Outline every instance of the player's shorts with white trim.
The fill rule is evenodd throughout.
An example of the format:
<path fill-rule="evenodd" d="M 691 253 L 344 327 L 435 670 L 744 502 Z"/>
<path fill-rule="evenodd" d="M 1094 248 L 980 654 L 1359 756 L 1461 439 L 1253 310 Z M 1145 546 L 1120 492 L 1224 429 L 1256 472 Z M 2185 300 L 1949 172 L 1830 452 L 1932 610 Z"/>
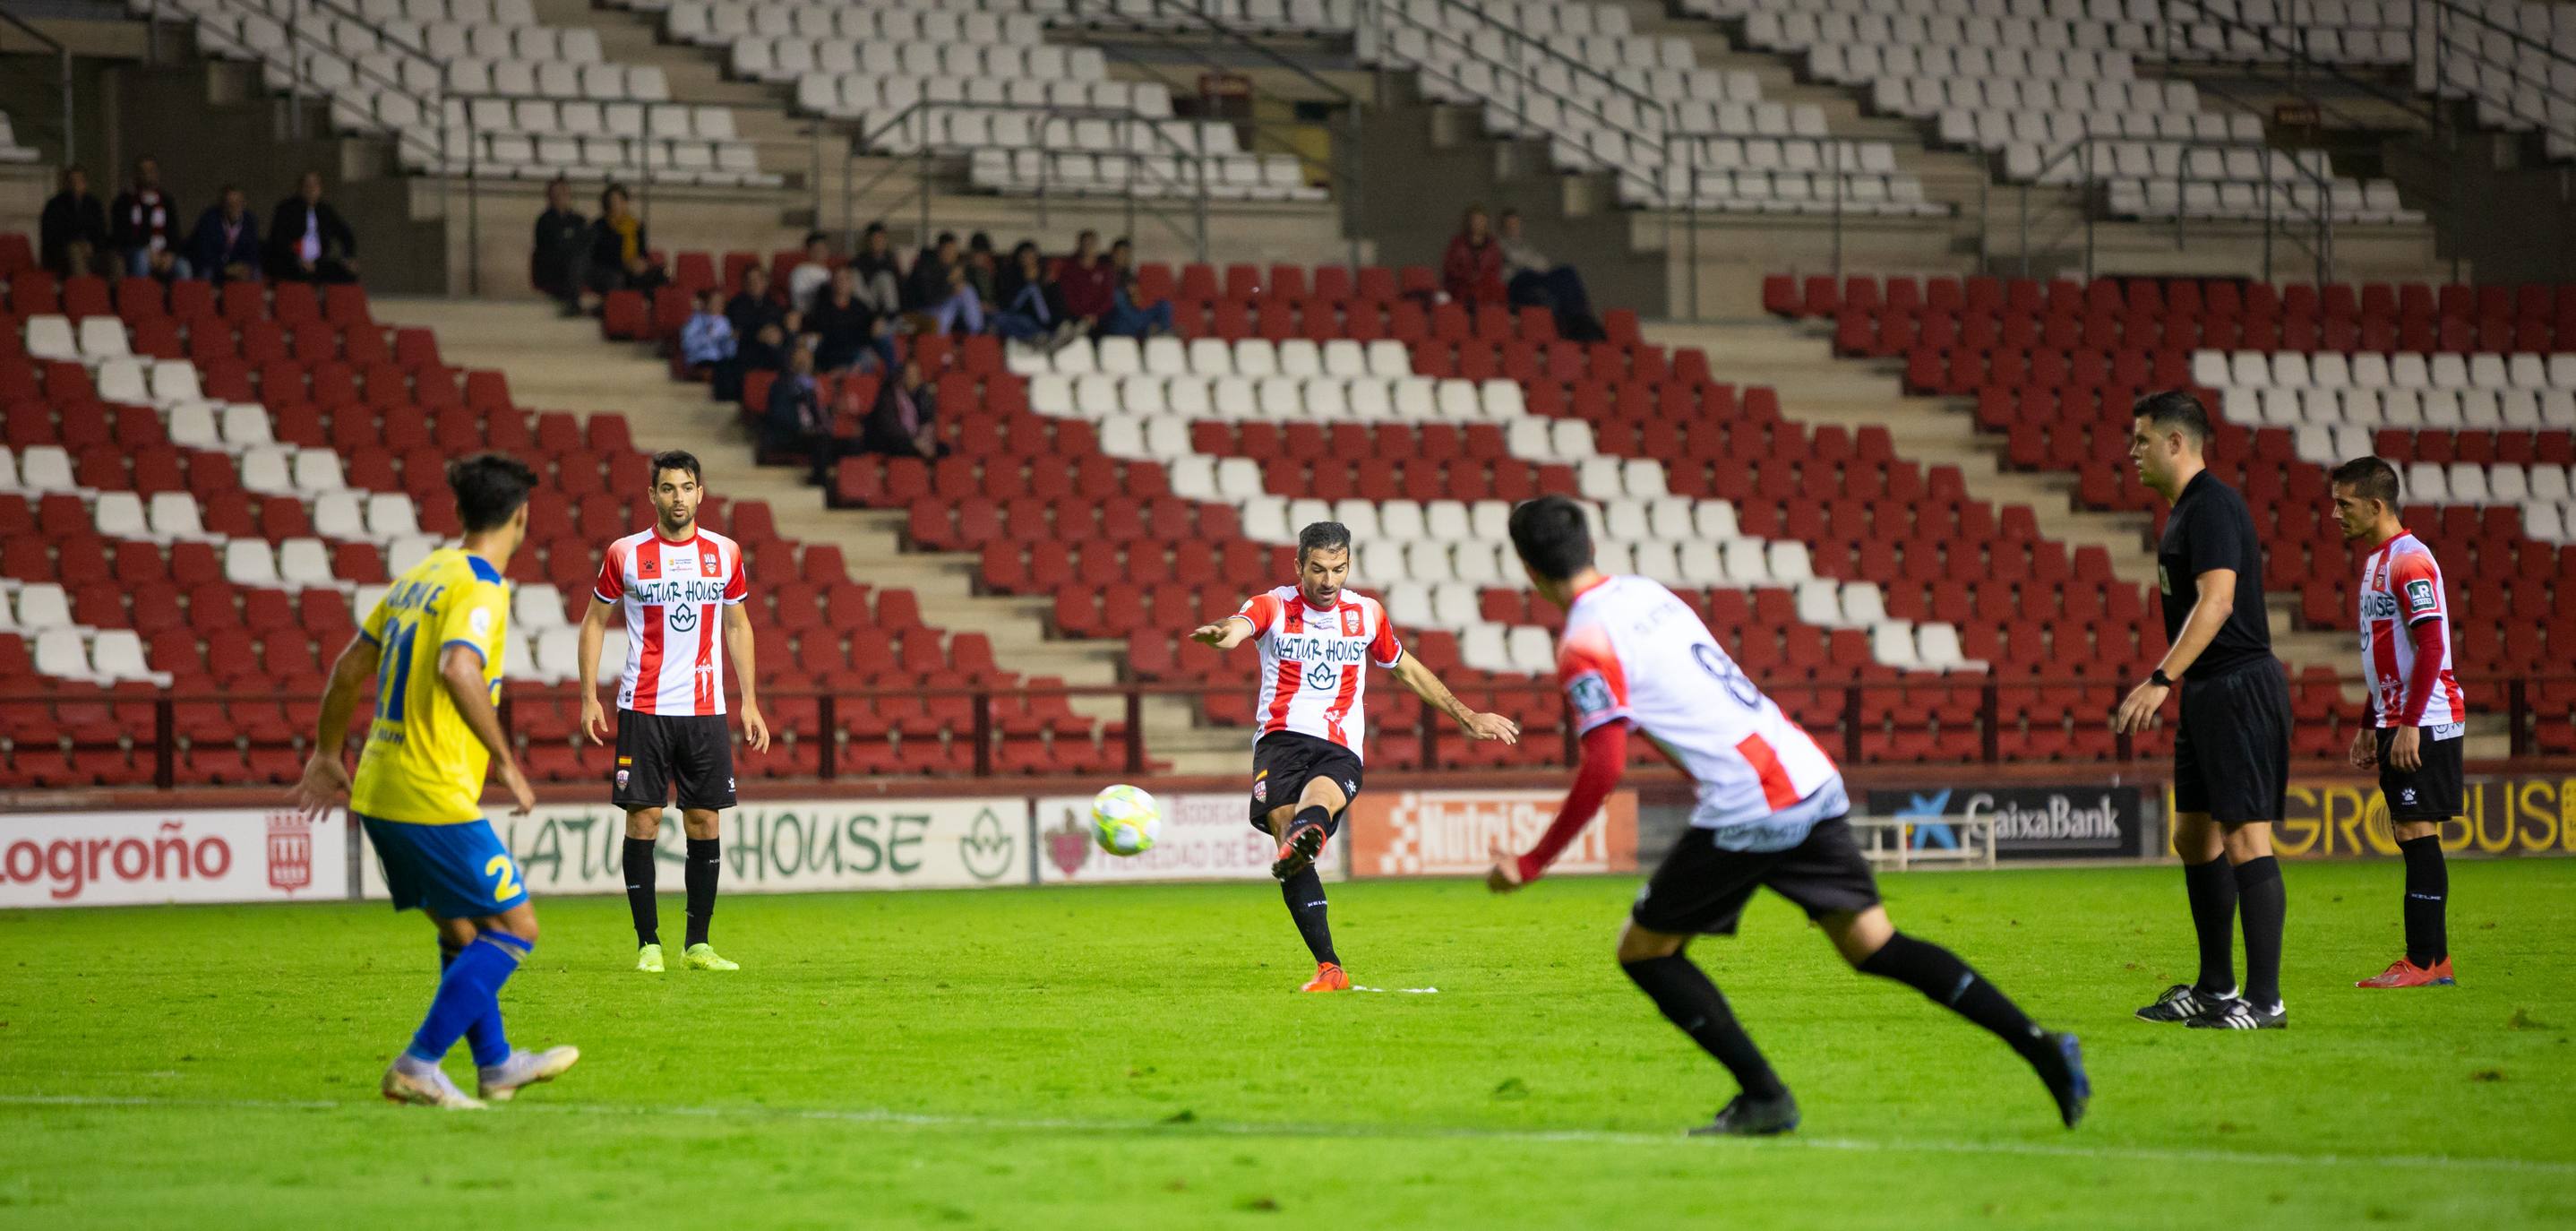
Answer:
<path fill-rule="evenodd" d="M 2188 675 L 2181 683 L 2174 740 L 2174 808 L 2177 813 L 2204 813 L 2220 824 L 2280 821 L 2285 814 L 2290 738 L 2290 701 L 2281 664 L 2267 655 L 2215 676 Z"/>
<path fill-rule="evenodd" d="M 378 858 L 394 909 L 420 909 L 445 919 L 474 919 L 503 913 L 529 900 L 520 870 L 486 819 L 454 824 L 419 824 L 355 814 Z"/>
<path fill-rule="evenodd" d="M 737 801 L 728 720 L 725 715 L 659 715 L 620 710 L 612 802 L 625 810 L 666 807 L 676 786 L 678 806 L 685 810 L 719 810 L 734 807 Z"/>
<path fill-rule="evenodd" d="M 1347 800 L 1355 800 L 1361 789 L 1362 763 L 1353 750 L 1331 741 L 1292 731 L 1274 731 L 1256 742 L 1250 801 L 1250 826 L 1268 833 L 1270 811 L 1299 802 L 1309 781 L 1320 776 L 1339 784 Z M 1337 833 L 1342 817 L 1339 811 L 1327 822 L 1327 836 Z"/>
<path fill-rule="evenodd" d="M 1767 887 L 1799 906 L 1812 919 L 1836 912 L 1859 912 L 1881 902 L 1872 872 L 1844 816 L 1818 821 L 1799 845 L 1776 851 L 1732 851 L 1715 845 L 1713 830 L 1688 828 L 1639 893 L 1631 917 L 1639 928 L 1666 934 L 1735 934 L 1743 910 L 1758 889 Z"/>
<path fill-rule="evenodd" d="M 2376 733 L 2380 785 L 2392 821 L 2440 821 L 2464 814 L 2464 727 L 2458 723 L 2420 728 L 2419 749 L 2421 764 L 2412 773 L 2393 768 L 2388 756 L 2397 728 L 2380 728 Z"/>

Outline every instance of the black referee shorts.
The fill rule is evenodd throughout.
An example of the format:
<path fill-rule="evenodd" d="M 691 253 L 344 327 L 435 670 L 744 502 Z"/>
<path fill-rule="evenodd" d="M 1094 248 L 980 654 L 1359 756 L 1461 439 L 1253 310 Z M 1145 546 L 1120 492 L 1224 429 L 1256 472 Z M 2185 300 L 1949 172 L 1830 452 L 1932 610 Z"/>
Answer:
<path fill-rule="evenodd" d="M 1688 828 L 1641 890 L 1630 916 L 1639 928 L 1669 935 L 1734 934 L 1744 909 L 1758 889 L 1768 887 L 1802 908 L 1811 920 L 1837 912 L 1857 913 L 1881 902 L 1871 869 L 1844 816 L 1820 820 L 1798 846 L 1779 851 L 1741 852 L 1717 847 L 1708 829 Z"/>
<path fill-rule="evenodd" d="M 626 811 L 667 806 L 676 788 L 678 806 L 685 810 L 717 811 L 737 805 L 728 720 L 725 715 L 665 715 L 620 711 L 612 803 Z"/>
<path fill-rule="evenodd" d="M 2177 813 L 2205 813 L 2221 825 L 2280 821 L 2285 814 L 2291 715 L 2290 699 L 2280 663 L 2268 656 L 2215 676 L 2188 675 L 2181 683 L 2174 748 L 2174 806 Z"/>

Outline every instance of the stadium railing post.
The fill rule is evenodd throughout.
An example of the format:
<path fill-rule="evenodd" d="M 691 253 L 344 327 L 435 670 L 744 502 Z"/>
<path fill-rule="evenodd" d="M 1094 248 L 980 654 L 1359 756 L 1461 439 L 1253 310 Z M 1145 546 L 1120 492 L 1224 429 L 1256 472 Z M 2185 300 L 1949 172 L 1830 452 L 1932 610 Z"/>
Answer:
<path fill-rule="evenodd" d="M 1862 685 L 1856 680 L 1844 686 L 1842 721 L 1844 736 L 1844 759 L 1847 764 L 1858 763 L 1860 758 L 1861 738 L 1860 726 Z"/>
<path fill-rule="evenodd" d="M 1142 744 L 1142 696 L 1136 685 L 1130 684 L 1125 694 L 1124 701 L 1125 722 L 1124 737 L 1126 757 L 1126 772 L 1132 774 L 1143 772 L 1145 759 Z"/>
<path fill-rule="evenodd" d="M 1435 722 L 1436 712 L 1428 701 L 1423 701 L 1419 703 L 1420 716 L 1418 721 L 1421 742 L 1420 757 L 1420 768 L 1424 770 L 1437 768 L 1438 736 L 1437 727 Z"/>
<path fill-rule="evenodd" d="M 989 777 L 992 772 L 992 747 L 993 729 L 991 703 L 992 698 L 990 692 L 978 691 L 974 696 L 973 737 L 975 742 L 973 772 L 977 778 Z"/>
<path fill-rule="evenodd" d="M 1981 752 L 1983 761 L 1990 764 L 1999 760 L 1999 689 L 1989 668 L 1988 676 L 1980 691 Z"/>
<path fill-rule="evenodd" d="M 2507 700 L 2509 728 L 2509 754 L 2515 757 L 2527 756 L 2530 751 L 2531 722 L 2527 701 L 2527 679 L 2515 678 L 2508 683 Z"/>
<path fill-rule="evenodd" d="M 840 730 L 837 720 L 837 697 L 827 693 L 820 698 L 818 709 L 818 737 L 820 744 L 819 753 L 818 776 L 826 781 L 837 777 L 837 752 Z"/>

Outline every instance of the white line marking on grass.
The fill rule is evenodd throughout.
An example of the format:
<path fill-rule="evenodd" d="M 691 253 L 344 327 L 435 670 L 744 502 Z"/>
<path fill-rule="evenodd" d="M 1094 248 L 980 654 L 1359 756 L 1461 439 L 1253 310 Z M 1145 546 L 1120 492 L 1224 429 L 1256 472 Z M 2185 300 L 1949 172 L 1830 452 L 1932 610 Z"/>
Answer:
<path fill-rule="evenodd" d="M 648 1116 L 798 1120 L 852 1125 L 1028 1132 L 1124 1133 L 1266 1137 L 1456 1140 L 1746 1149 L 1799 1149 L 1865 1153 L 1909 1153 L 2016 1156 L 2125 1162 L 2323 1167 L 2424 1168 L 2576 1176 L 2576 1162 L 2538 1159 L 2411 1155 L 2308 1154 L 2133 1146 L 2054 1145 L 2040 1142 L 1834 1138 L 1790 1134 L 1755 1142 L 1612 1130 L 1378 1126 L 1014 1117 L 909 1112 L 870 1108 L 776 1108 L 712 1105 L 652 1106 L 516 1100 L 498 1114 L 544 1113 L 629 1118 Z M 378 1101 L 215 1099 L 66 1094 L 60 1095 L 0 1095 L 0 1107 L 45 1107 L 323 1111 L 376 1106 Z"/>

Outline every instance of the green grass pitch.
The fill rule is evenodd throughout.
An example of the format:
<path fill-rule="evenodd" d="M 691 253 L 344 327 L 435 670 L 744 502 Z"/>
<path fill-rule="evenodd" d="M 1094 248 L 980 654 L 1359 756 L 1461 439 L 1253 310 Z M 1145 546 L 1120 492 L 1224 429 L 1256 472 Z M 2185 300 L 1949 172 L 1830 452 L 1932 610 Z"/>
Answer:
<path fill-rule="evenodd" d="M 2352 990 L 2400 949 L 2396 864 L 2292 865 L 2286 1033 L 2193 1032 L 2130 1021 L 2129 1011 L 2189 971 L 2181 879 L 2169 868 L 1912 874 L 1884 880 L 1899 926 L 1953 946 L 2048 1024 L 2082 1034 L 2098 1094 L 2080 1131 L 2058 1129 L 2040 1085 L 2003 1046 L 1901 986 L 1855 975 L 1777 898 L 1757 903 L 1742 938 L 1695 948 L 1804 1105 L 1801 1133 L 1769 1142 L 1684 1140 L 1732 1090 L 1724 1074 L 1657 1016 L 1610 959 L 1634 879 L 1566 879 L 1499 901 L 1464 881 L 1334 885 L 1336 937 L 1358 983 L 1433 994 L 1293 995 L 1310 968 L 1271 886 L 1258 884 L 725 899 L 716 938 L 742 973 L 635 975 L 622 900 L 542 901 L 543 941 L 503 997 L 518 1044 L 579 1043 L 586 1060 L 565 1079 L 482 1114 L 387 1107 L 374 1084 L 423 1009 L 436 961 L 427 926 L 374 905 L 0 912 L 0 1227 L 920 1226 L 939 1227 L 2149 1227 L 2250 1218 L 2262 1227 L 2535 1227 L 2576 1223 L 2576 971 L 2568 956 L 2576 861 L 2455 862 L 2452 932 L 2463 987 L 2393 993 Z"/>

